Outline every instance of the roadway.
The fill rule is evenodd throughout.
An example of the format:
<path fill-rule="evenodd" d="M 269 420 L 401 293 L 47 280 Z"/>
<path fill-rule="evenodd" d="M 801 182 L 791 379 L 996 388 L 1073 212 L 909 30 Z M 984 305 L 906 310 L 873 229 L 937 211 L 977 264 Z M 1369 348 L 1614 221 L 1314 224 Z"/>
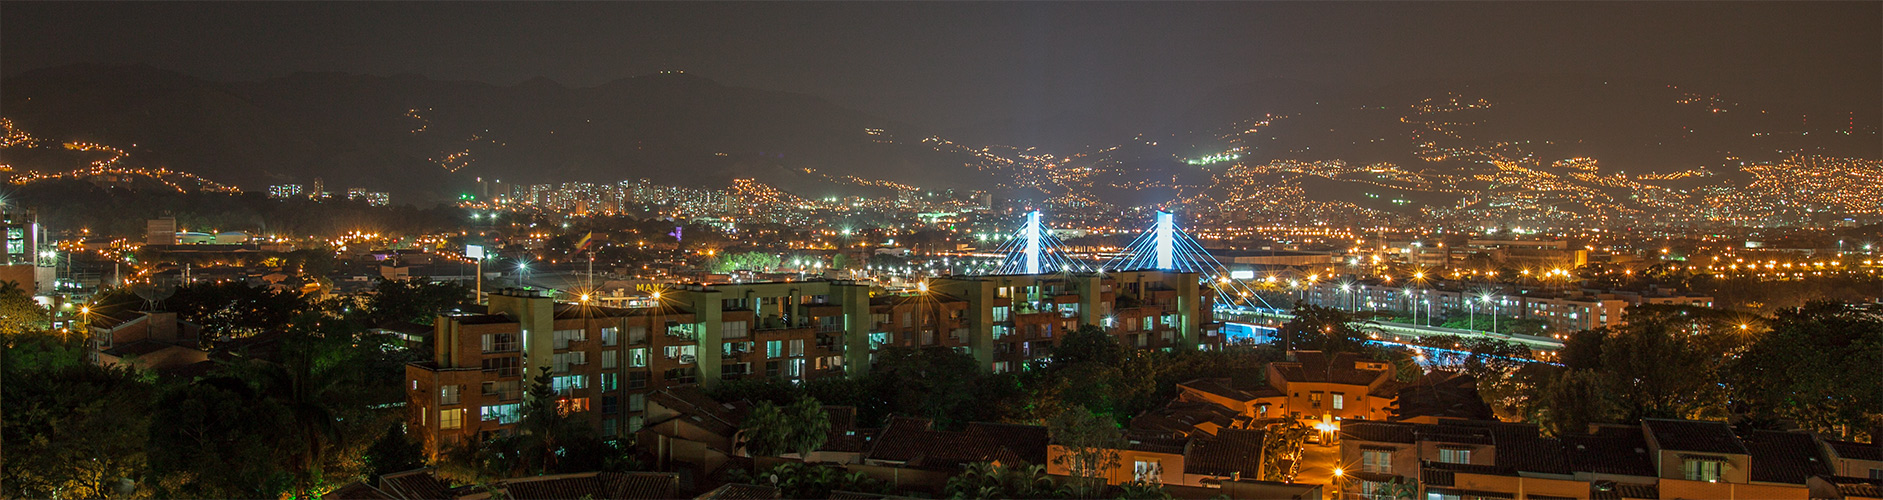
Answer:
<path fill-rule="evenodd" d="M 1518 343 L 1536 351 L 1555 351 L 1564 347 L 1561 341 L 1550 337 L 1499 333 L 1475 330 L 1458 329 L 1390 322 L 1372 321 L 1382 333 L 1380 340 L 1405 341 L 1436 335 L 1448 335 L 1469 338 L 1489 338 Z M 1244 322 L 1253 327 L 1271 329 L 1293 320 L 1292 314 L 1282 310 L 1226 306 L 1217 308 L 1216 314 L 1219 320 Z"/>

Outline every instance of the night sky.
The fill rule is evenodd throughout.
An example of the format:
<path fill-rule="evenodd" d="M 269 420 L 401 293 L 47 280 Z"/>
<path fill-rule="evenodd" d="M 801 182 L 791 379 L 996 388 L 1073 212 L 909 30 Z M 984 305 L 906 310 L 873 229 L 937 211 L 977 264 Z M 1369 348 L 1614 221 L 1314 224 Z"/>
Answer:
<path fill-rule="evenodd" d="M 1520 73 L 1639 77 L 1724 93 L 1735 100 L 1826 111 L 1883 108 L 1883 3 L 1876 2 L 1376 3 L 613 3 L 0 2 L 0 68 L 7 74 L 72 63 L 139 63 L 213 79 L 252 80 L 305 71 L 416 75 L 508 85 L 539 76 L 577 87 L 674 68 L 735 85 L 807 93 L 888 118 L 939 127 L 958 127 L 999 119 L 1033 119 L 1074 110 L 1125 123 L 1156 123 L 1189 108 L 1215 88 L 1270 78 L 1385 86 L 1397 81 L 1462 79 Z"/>

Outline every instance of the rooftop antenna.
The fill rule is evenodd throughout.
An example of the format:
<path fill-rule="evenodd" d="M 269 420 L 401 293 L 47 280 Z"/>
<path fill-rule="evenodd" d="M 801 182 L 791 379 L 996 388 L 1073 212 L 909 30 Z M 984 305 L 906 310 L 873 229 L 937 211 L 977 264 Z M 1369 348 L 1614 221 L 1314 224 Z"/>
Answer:
<path fill-rule="evenodd" d="M 164 280 L 160 283 L 154 280 L 133 284 L 128 287 L 132 293 L 144 300 L 144 310 L 156 312 L 160 310 L 165 300 L 176 293 L 176 286 L 168 280 Z"/>

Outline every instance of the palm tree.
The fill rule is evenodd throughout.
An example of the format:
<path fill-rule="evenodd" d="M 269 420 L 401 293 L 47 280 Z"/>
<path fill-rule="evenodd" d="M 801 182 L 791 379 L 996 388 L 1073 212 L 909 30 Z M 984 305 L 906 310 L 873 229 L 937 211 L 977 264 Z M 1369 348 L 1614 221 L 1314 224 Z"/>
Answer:
<path fill-rule="evenodd" d="M 347 385 L 350 373 L 346 370 L 315 367 L 313 348 L 288 348 L 281 363 L 256 362 L 247 366 L 247 378 L 264 396 L 279 403 L 287 413 L 288 428 L 282 430 L 282 447 L 288 454 L 287 464 L 294 476 L 293 492 L 296 499 L 317 497 L 328 483 L 323 466 L 327 463 L 328 452 L 340 446 L 345 438 L 339 427 L 334 404 L 341 401 L 340 389 Z"/>

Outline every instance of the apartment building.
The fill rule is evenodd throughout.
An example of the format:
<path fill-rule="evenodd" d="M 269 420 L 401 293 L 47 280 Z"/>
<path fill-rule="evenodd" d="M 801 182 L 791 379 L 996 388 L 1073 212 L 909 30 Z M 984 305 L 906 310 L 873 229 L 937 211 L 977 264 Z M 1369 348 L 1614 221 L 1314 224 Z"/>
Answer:
<path fill-rule="evenodd" d="M 1390 484 L 1417 484 L 1420 498 L 1443 500 L 1478 499 L 1811 499 L 1810 478 L 1832 475 L 1809 434 L 1765 431 L 1738 434 L 1721 422 L 1648 419 L 1637 425 L 1597 425 L 1587 434 L 1545 438 L 1534 425 L 1484 421 L 1441 420 L 1436 423 L 1348 422 L 1341 430 L 1340 462 L 1349 468 L 1343 470 L 1342 499 L 1383 500 Z"/>
<path fill-rule="evenodd" d="M 1106 324 L 1123 342 L 1142 348 L 1190 348 L 1222 345 L 1194 274 L 1148 271 L 1082 275 L 1018 275 L 939 278 L 915 294 L 893 295 L 850 281 L 778 282 L 672 286 L 653 298 L 657 306 L 622 308 L 556 301 L 554 290 L 507 289 L 494 292 L 482 312 L 441 315 L 434 322 L 434 360 L 407 365 L 408 421 L 431 454 L 459 442 L 512 432 L 520 416 L 524 390 L 541 370 L 548 369 L 561 407 L 609 436 L 633 435 L 647 421 L 647 394 L 657 388 L 752 378 L 797 380 L 866 374 L 875 352 L 889 346 L 954 348 L 974 355 L 984 368 L 996 371 L 1026 369 L 1028 363 L 1049 356 L 1058 339 L 1081 324 Z"/>
<path fill-rule="evenodd" d="M 1048 357 L 1061 336 L 1083 324 L 1106 327 L 1123 345 L 1142 349 L 1219 348 L 1224 343 L 1219 324 L 1212 323 L 1212 304 L 1202 292 L 1197 273 L 1145 270 L 1098 273 L 960 276 L 939 278 L 929 285 L 929 291 L 964 301 L 963 320 L 959 326 L 969 352 L 996 373 L 1023 369 L 1026 362 Z"/>

